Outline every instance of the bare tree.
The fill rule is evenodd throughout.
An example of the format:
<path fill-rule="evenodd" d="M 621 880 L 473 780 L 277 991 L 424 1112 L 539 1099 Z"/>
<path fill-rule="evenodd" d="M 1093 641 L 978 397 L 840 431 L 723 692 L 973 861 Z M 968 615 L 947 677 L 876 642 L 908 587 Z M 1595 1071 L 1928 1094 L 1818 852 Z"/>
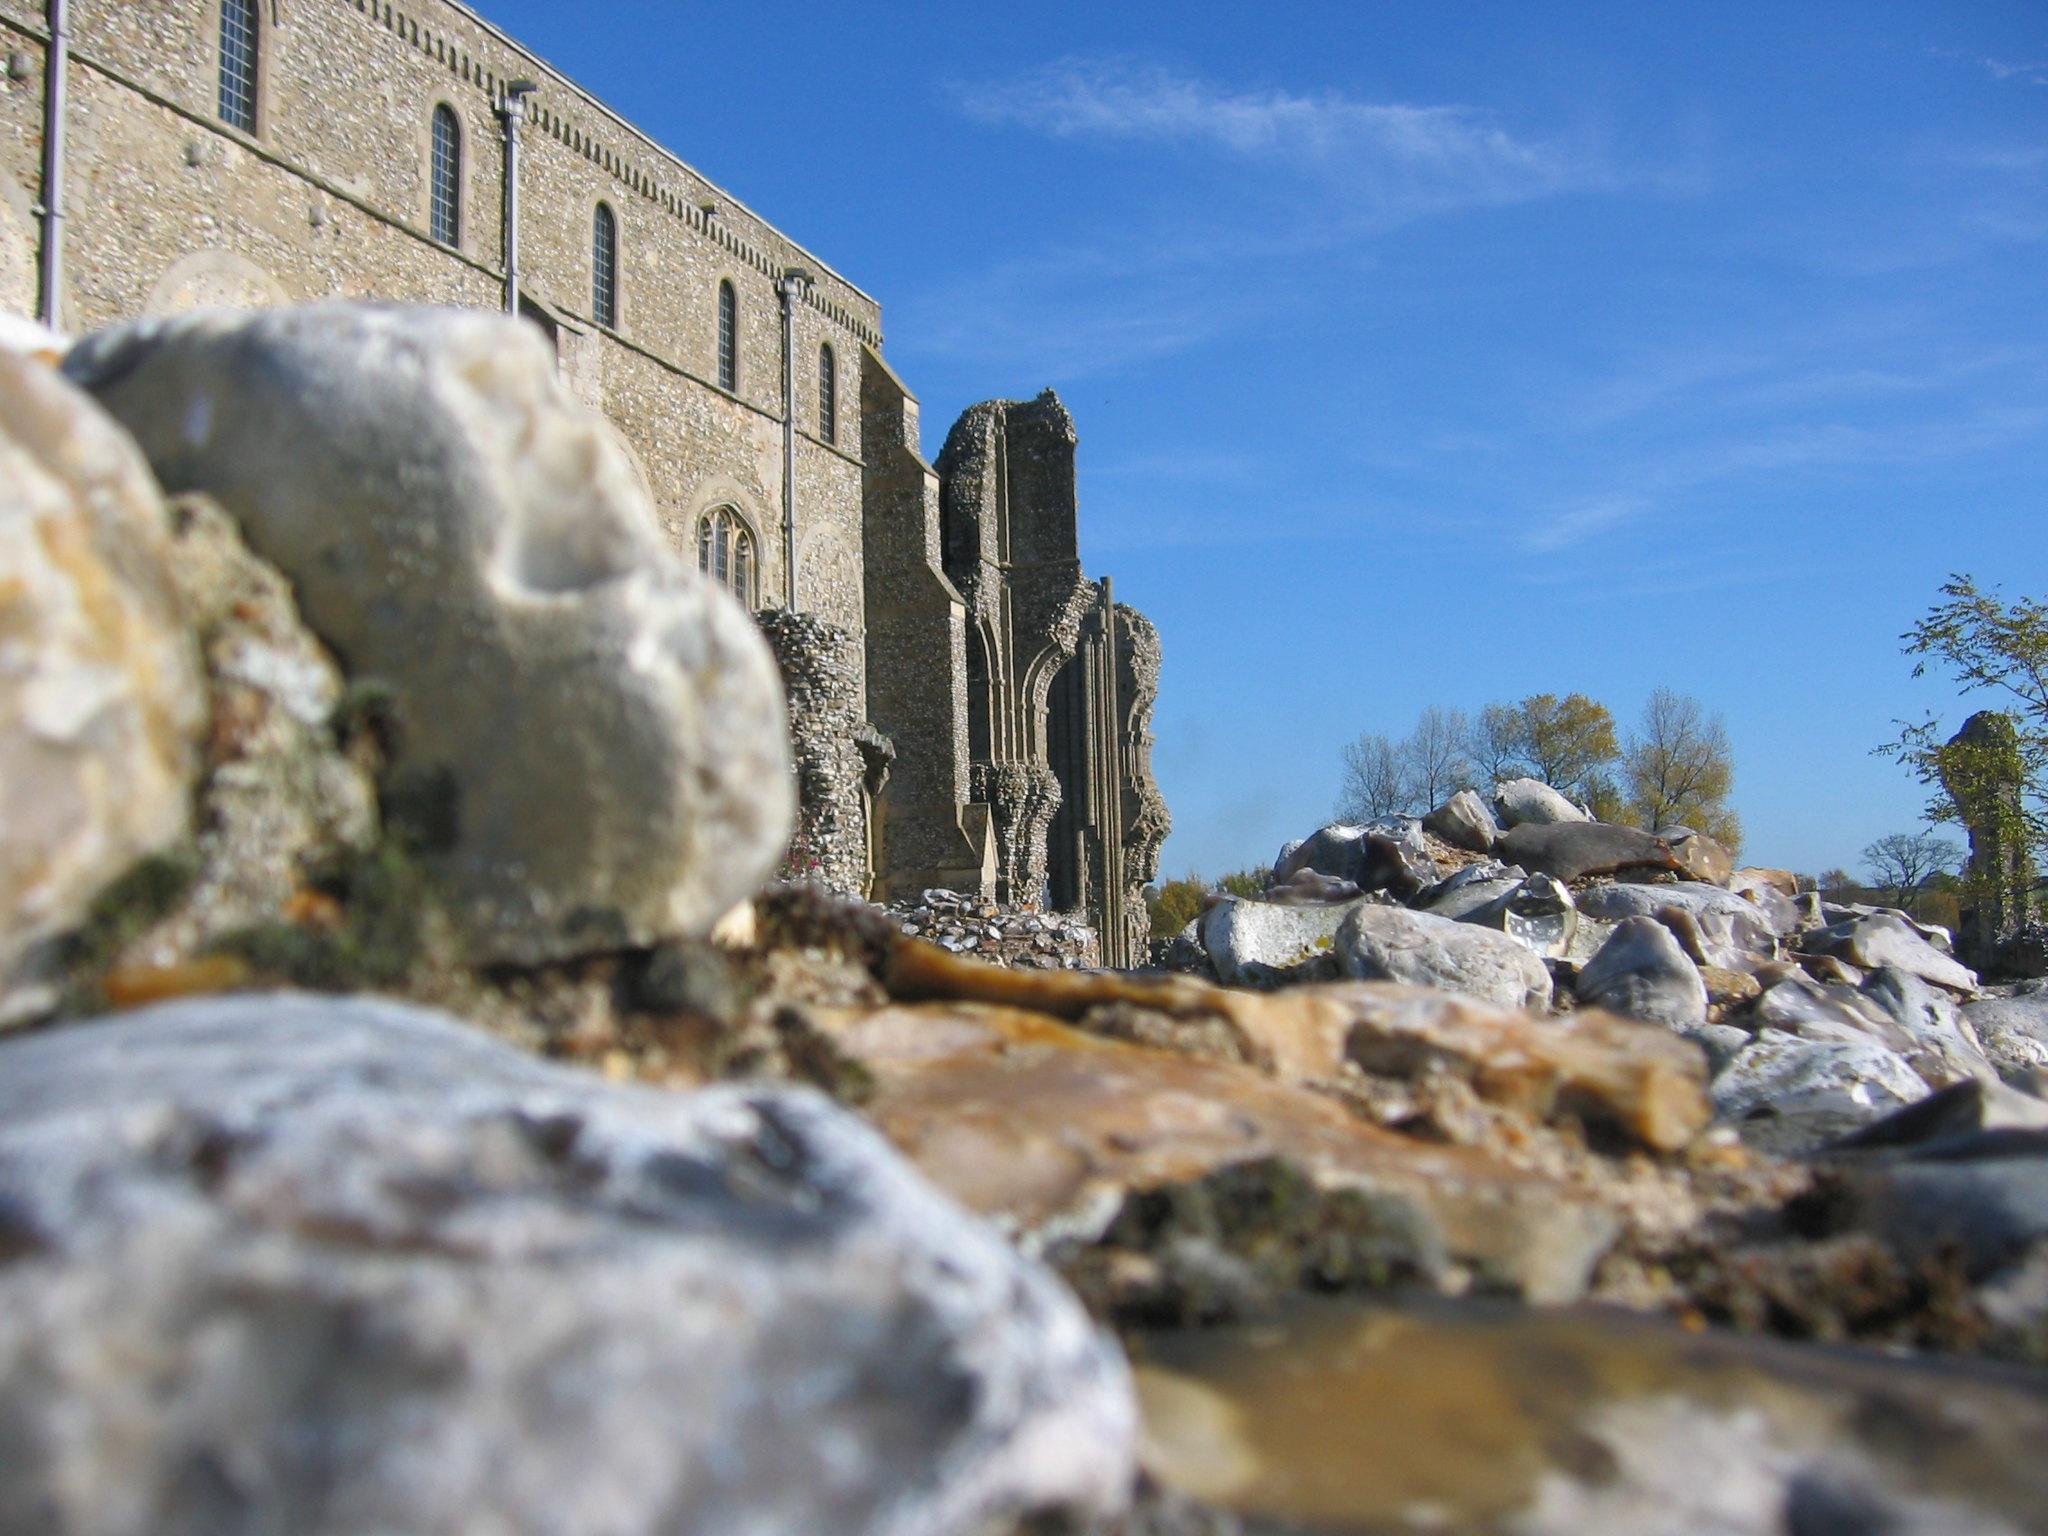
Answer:
<path fill-rule="evenodd" d="M 1485 706 L 1471 726 L 1466 747 L 1467 755 L 1476 784 L 1488 788 L 1496 782 L 1524 775 L 1528 771 L 1523 752 L 1523 720 L 1519 708 L 1513 704 L 1493 703 Z"/>
<path fill-rule="evenodd" d="M 1343 772 L 1336 814 L 1341 820 L 1365 821 L 1406 811 L 1412 799 L 1401 749 L 1384 734 L 1364 733 L 1343 749 Z"/>
<path fill-rule="evenodd" d="M 1472 723 L 1461 709 L 1432 706 L 1423 711 L 1412 734 L 1399 746 L 1410 801 L 1419 814 L 1434 809 L 1460 790 L 1472 786 L 1472 768 L 1466 751 Z"/>
<path fill-rule="evenodd" d="M 1886 889 L 1894 906 L 1904 906 L 1932 874 L 1952 872 L 1962 855 L 1961 845 L 1927 831 L 1891 834 L 1873 841 L 1862 852 L 1863 865 L 1875 884 Z"/>
<path fill-rule="evenodd" d="M 1631 818 L 1650 830 L 1683 824 L 1734 847 L 1740 844 L 1740 822 L 1727 803 L 1734 777 L 1732 750 L 1723 717 L 1708 714 L 1698 700 L 1667 688 L 1658 688 L 1645 706 L 1640 729 L 1630 740 L 1622 763 L 1627 782 L 1627 809 Z"/>

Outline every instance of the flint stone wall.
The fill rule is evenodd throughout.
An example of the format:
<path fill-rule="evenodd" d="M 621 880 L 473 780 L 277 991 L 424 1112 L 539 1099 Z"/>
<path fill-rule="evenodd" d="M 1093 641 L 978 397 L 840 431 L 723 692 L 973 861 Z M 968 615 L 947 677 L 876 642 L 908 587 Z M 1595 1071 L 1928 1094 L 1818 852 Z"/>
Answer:
<path fill-rule="evenodd" d="M 780 668 L 787 698 L 798 802 L 797 823 L 784 868 L 786 878 L 812 880 L 844 895 L 863 897 L 868 893 L 870 860 L 868 802 L 886 776 L 894 748 L 867 724 L 861 712 L 858 644 L 851 634 L 810 614 L 770 610 L 757 616 Z"/>
<path fill-rule="evenodd" d="M 774 277 L 796 265 L 816 279 L 796 319 L 800 604 L 856 632 L 862 624 L 860 379 L 865 347 L 881 341 L 877 303 L 474 14 L 442 0 L 283 0 L 262 7 L 257 132 L 245 135 L 217 118 L 218 7 L 209 0 L 74 0 L 63 325 L 77 332 L 135 316 L 200 307 L 370 297 L 493 308 L 504 301 L 502 129 L 494 106 L 507 80 L 536 79 L 521 161 L 523 291 L 553 328 L 571 386 L 610 417 L 632 448 L 676 546 L 694 561 L 696 519 L 713 505 L 735 505 L 759 541 L 759 601 L 782 598 L 782 324 Z M 32 0 L 0 0 L 0 55 L 21 53 L 25 68 L 0 91 L 0 204 L 16 224 L 40 197 L 45 8 Z M 463 130 L 459 240 L 447 246 L 429 237 L 428 182 L 432 115 L 447 104 Z M 618 326 L 602 327 L 592 315 L 592 226 L 601 200 L 619 221 Z M 737 390 L 717 387 L 716 293 L 721 279 L 734 284 L 740 318 Z M 819 346 L 831 345 L 838 371 L 837 442 L 827 445 L 817 428 Z M 24 308 L 34 297 L 15 279 L 0 299 Z"/>

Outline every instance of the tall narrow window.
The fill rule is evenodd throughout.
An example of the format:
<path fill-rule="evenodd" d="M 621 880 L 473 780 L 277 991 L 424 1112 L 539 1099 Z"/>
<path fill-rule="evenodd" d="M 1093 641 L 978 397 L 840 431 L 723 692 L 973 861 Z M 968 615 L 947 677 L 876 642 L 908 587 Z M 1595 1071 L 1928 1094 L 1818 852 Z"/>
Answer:
<path fill-rule="evenodd" d="M 837 413 L 836 390 L 836 359 L 830 345 L 820 345 L 818 375 L 818 426 L 820 439 L 827 444 L 837 444 L 836 419 Z"/>
<path fill-rule="evenodd" d="M 736 293 L 730 281 L 721 281 L 718 291 L 717 344 L 718 384 L 727 391 L 737 391 L 738 374 Z"/>
<path fill-rule="evenodd" d="M 737 512 L 732 507 L 721 507 L 705 514 L 698 526 L 699 569 L 749 607 L 753 607 L 756 560 L 752 536 Z"/>
<path fill-rule="evenodd" d="M 256 130 L 259 10 L 257 0 L 220 0 L 219 112 L 223 121 L 248 133 Z"/>
<path fill-rule="evenodd" d="M 593 317 L 597 323 L 615 330 L 618 322 L 618 234 L 615 216 L 609 206 L 601 202 L 596 207 L 593 238 L 593 280 L 592 301 Z"/>
<path fill-rule="evenodd" d="M 444 104 L 436 107 L 432 121 L 430 193 L 431 234 L 435 240 L 450 246 L 458 246 L 460 237 L 461 133 L 459 122 L 452 108 Z"/>

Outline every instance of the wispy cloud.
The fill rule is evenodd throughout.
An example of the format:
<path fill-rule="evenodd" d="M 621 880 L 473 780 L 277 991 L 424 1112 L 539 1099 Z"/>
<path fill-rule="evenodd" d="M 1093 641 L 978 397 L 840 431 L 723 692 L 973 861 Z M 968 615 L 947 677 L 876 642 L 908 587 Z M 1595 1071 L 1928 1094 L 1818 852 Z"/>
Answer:
<path fill-rule="evenodd" d="M 1929 51 L 1936 57 L 1968 63 L 1980 69 L 1993 80 L 2048 87 L 2048 58 L 2033 60 L 2013 60 L 1984 55 L 1970 50 L 1954 48 L 1936 48 Z"/>
<path fill-rule="evenodd" d="M 1534 515 L 1521 532 L 1520 542 L 1523 549 L 1530 554 L 1554 554 L 1575 546 L 1639 517 L 1649 509 L 1649 502 L 1640 496 L 1616 495 L 1577 503 Z"/>
<path fill-rule="evenodd" d="M 1600 157 L 1580 147 L 1518 136 L 1492 113 L 1471 106 L 1374 102 L 1340 94 L 1236 89 L 1153 65 L 1123 60 L 1069 58 L 1002 80 L 953 85 L 951 94 L 960 111 L 987 124 L 1025 128 L 1059 138 L 1166 145 L 1270 163 L 1295 172 L 1338 178 L 1392 206 L 1509 202 L 1612 183 L 1615 177 Z"/>

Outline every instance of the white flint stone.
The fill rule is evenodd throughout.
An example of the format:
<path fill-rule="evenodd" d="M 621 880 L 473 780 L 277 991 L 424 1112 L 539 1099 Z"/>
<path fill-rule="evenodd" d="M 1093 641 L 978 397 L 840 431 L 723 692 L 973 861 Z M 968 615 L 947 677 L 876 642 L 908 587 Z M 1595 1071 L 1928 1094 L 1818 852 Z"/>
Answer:
<path fill-rule="evenodd" d="M 1550 785 L 1534 778 L 1520 778 L 1495 784 L 1495 808 L 1502 828 L 1531 824 L 1551 824 L 1589 821 L 1589 817 L 1565 796 Z"/>
<path fill-rule="evenodd" d="M 339 304 L 139 322 L 94 336 L 74 349 L 65 367 L 133 431 L 167 487 L 208 492 L 240 523 L 251 546 L 294 581 L 305 620 L 338 654 L 352 682 L 387 686 L 398 726 L 386 804 L 420 839 L 477 959 L 534 962 L 708 927 L 770 874 L 788 839 L 794 796 L 782 693 L 772 653 L 743 609 L 666 549 L 644 489 L 610 425 L 567 393 L 541 334 L 509 318 L 480 312 Z"/>
<path fill-rule="evenodd" d="M 1335 941 L 1339 926 L 1360 901 L 1329 904 L 1303 904 L 1245 900 L 1232 897 L 1219 901 L 1199 918 L 1200 941 L 1220 979 L 1228 985 L 1267 986 L 1289 981 L 1333 978 L 1337 973 Z"/>
<path fill-rule="evenodd" d="M 1632 917 L 1622 920 L 1574 981 L 1574 994 L 1580 1003 L 1684 1032 L 1705 1024 L 1708 999 L 1700 973 L 1668 929 L 1651 917 Z"/>
<path fill-rule="evenodd" d="M 1782 1156 L 1804 1153 L 1926 1096 L 1930 1088 L 1898 1054 L 1872 1041 L 1815 1041 L 1765 1029 L 1724 1067 L 1711 1084 L 1718 1118 L 1735 1126 L 1745 1142 Z"/>
<path fill-rule="evenodd" d="M 30 974 L 38 946 L 80 922 L 95 894 L 142 857 L 181 837 L 207 704 L 196 648 L 185 626 L 169 573 L 170 538 L 160 495 L 133 441 L 89 399 L 45 365 L 0 349 L 0 990 Z"/>
<path fill-rule="evenodd" d="M 384 1002 L 283 995 L 194 1000 L 0 1043 L 0 1203 L 9 1260 L 0 1266 L 0 1529 L 123 1536 L 270 1531 L 316 1536 L 668 1536 L 915 1536 L 1005 1528 L 1034 1513 L 1111 1514 L 1129 1489 L 1135 1414 L 1123 1359 L 1056 1279 L 938 1193 L 867 1125 L 814 1092 L 780 1086 L 711 1088 L 691 1095 L 622 1085 L 535 1059 L 440 1014 Z"/>
<path fill-rule="evenodd" d="M 1527 946 L 1501 932 L 1433 915 L 1399 908 L 1360 904 L 1348 913 L 1336 934 L 1337 953 L 1345 973 L 1358 978 L 1392 980 L 1456 993 L 1511 1008 L 1547 1009 L 1552 997 L 1552 980 L 1543 962 Z"/>

